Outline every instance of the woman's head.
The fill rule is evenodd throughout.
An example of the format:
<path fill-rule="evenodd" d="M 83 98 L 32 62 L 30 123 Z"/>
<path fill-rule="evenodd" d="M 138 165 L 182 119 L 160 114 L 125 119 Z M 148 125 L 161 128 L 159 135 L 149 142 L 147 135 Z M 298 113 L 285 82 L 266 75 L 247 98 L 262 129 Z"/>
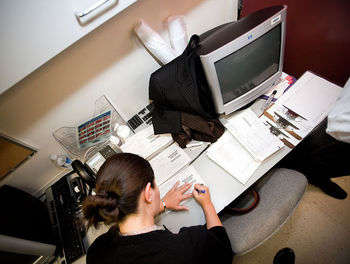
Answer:
<path fill-rule="evenodd" d="M 92 225 L 97 226 L 98 222 L 103 222 L 107 224 L 122 222 L 128 215 L 139 213 L 140 208 L 144 209 L 146 207 L 151 211 L 158 207 L 159 209 L 159 191 L 154 180 L 154 173 L 148 161 L 136 155 L 128 153 L 120 153 L 112 156 L 103 164 L 97 174 L 96 187 L 96 196 L 88 196 L 84 202 L 83 207 L 84 216 L 88 221 L 88 226 Z"/>

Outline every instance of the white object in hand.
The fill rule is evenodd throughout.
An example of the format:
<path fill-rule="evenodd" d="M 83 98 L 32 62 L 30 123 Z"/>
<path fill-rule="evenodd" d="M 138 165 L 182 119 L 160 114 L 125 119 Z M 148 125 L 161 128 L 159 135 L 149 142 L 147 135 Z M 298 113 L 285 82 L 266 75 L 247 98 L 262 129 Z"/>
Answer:
<path fill-rule="evenodd" d="M 143 43 L 146 48 L 163 64 L 166 64 L 173 60 L 176 56 L 176 52 L 167 44 L 161 36 L 146 24 L 143 20 L 139 20 L 139 21 L 135 27 L 134 30 L 137 35 Z"/>

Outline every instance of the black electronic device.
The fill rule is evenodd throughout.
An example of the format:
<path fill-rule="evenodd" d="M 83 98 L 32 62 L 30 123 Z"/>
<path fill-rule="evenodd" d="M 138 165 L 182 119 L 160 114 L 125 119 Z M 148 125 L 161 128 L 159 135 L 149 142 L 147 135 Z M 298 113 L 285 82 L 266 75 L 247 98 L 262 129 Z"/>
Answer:
<path fill-rule="evenodd" d="M 55 234 L 58 238 L 58 243 L 62 249 L 62 254 L 68 264 L 73 262 L 78 259 L 86 253 L 87 248 L 84 244 L 84 238 L 86 234 L 86 229 L 82 220 L 82 203 L 87 196 L 86 185 L 85 181 L 75 173 L 72 172 L 62 178 L 46 190 L 46 199 L 52 224 Z"/>
<path fill-rule="evenodd" d="M 74 160 L 72 163 L 72 167 L 75 173 L 76 173 L 89 185 L 90 189 L 94 188 L 96 183 L 96 178 L 93 171 L 87 166 L 83 164 L 80 160 Z"/>
<path fill-rule="evenodd" d="M 153 102 L 145 107 L 132 117 L 127 122 L 134 132 L 136 132 L 152 124 L 152 112 L 154 108 Z"/>

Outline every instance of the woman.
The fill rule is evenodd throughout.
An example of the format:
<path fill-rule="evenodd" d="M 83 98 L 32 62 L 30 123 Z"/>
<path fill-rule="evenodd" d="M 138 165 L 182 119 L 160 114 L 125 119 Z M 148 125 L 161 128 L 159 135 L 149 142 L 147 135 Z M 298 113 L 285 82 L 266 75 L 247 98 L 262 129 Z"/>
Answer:
<path fill-rule="evenodd" d="M 96 190 L 97 195 L 87 197 L 84 203 L 84 213 L 89 225 L 97 226 L 101 222 L 112 226 L 108 232 L 98 237 L 90 247 L 87 254 L 87 264 L 120 263 L 174 263 L 178 264 L 185 263 L 232 263 L 233 255 L 230 242 L 211 201 L 208 188 L 202 185 L 195 185 L 195 189 L 192 194 L 185 194 L 192 184 L 178 186 L 178 182 L 161 200 L 158 187 L 155 182 L 153 171 L 148 161 L 136 155 L 127 153 L 121 153 L 110 157 L 102 166 L 97 175 Z M 181 206 L 180 202 L 193 196 L 202 208 L 207 222 L 206 226 L 197 226 L 182 228 L 178 234 L 173 234 L 165 228 L 155 225 L 155 217 L 166 210 L 186 210 L 186 206 Z"/>

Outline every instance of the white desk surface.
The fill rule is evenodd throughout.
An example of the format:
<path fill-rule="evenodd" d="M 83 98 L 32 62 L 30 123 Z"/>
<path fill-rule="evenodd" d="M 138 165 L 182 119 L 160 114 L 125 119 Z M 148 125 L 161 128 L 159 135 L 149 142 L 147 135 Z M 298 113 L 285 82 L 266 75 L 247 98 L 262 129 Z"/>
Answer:
<path fill-rule="evenodd" d="M 206 183 L 208 185 L 213 203 L 217 212 L 222 210 L 259 179 L 275 165 L 292 150 L 286 146 L 275 153 L 263 162 L 261 164 L 249 180 L 245 185 L 240 182 L 211 160 L 208 157 L 205 152 L 196 159 L 192 164 Z M 159 224 L 165 225 L 170 230 L 173 232 L 177 232 L 182 227 L 187 226 L 200 225 L 205 223 L 205 220 L 203 212 L 199 205 L 191 198 L 186 204 L 190 210 L 182 212 L 171 212 L 161 215 L 159 219 Z"/>

